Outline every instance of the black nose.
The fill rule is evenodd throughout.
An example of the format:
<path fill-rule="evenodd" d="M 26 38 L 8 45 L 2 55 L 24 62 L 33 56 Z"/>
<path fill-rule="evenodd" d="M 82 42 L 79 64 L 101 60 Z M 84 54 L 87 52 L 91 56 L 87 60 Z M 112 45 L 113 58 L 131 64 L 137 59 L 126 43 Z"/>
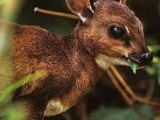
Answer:
<path fill-rule="evenodd" d="M 144 65 L 148 65 L 150 62 L 151 64 L 151 62 L 153 58 L 152 54 L 148 52 L 143 54 L 142 53 L 140 60 L 141 64 Z"/>

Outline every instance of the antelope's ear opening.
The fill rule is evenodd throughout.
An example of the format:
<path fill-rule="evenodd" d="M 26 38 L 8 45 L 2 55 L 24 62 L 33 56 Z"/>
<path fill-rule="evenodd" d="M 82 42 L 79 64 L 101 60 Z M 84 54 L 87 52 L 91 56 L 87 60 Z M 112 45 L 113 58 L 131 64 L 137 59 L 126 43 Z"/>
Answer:
<path fill-rule="evenodd" d="M 126 0 L 114 0 L 121 3 L 122 4 L 126 4 Z"/>
<path fill-rule="evenodd" d="M 66 0 L 66 2 L 68 6 L 68 7 L 74 14 L 78 15 L 81 20 L 83 23 L 87 21 L 87 20 L 93 16 L 94 10 L 92 8 L 89 0 Z"/>

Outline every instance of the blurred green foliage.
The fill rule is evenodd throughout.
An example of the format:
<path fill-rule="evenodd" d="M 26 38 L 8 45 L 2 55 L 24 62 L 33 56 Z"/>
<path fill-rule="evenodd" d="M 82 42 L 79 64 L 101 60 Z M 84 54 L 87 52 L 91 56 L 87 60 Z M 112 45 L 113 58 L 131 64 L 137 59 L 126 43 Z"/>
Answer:
<path fill-rule="evenodd" d="M 38 80 L 43 77 L 46 76 L 47 72 L 46 74 L 44 71 L 38 71 L 33 74 L 30 74 L 21 79 L 16 82 L 12 84 L 7 87 L 6 88 L 2 93 L 1 95 L 0 93 L 0 105 L 1 109 L 0 114 L 0 118 L 1 116 L 3 120 L 23 120 L 25 115 L 27 114 L 27 110 L 26 110 L 24 105 L 19 103 L 14 103 L 12 102 L 13 92 L 17 89 L 25 85 L 26 84 L 35 80 Z"/>
<path fill-rule="evenodd" d="M 0 3 L 0 5 L 4 4 L 7 0 L 1 0 Z"/>
<path fill-rule="evenodd" d="M 25 85 L 30 82 L 37 80 L 39 80 L 39 78 L 46 76 L 46 73 L 43 71 L 38 71 L 33 74 L 30 74 L 26 76 L 25 77 L 20 79 L 21 80 L 17 80 L 17 82 L 13 83 L 7 87 L 6 88 L 0 96 L 0 103 L 7 103 L 11 100 L 13 92 L 17 89 Z"/>
<path fill-rule="evenodd" d="M 27 112 L 25 108 L 25 106 L 23 106 L 23 104 L 18 103 L 14 103 L 12 102 L 13 92 L 17 89 L 34 80 L 38 80 L 39 78 L 44 77 L 46 73 L 43 71 L 38 71 L 33 74 L 28 74 L 30 75 L 25 76 L 21 79 L 14 83 L 11 82 L 14 81 L 12 77 L 12 61 L 10 57 L 10 45 L 12 41 L 11 42 L 10 37 L 7 36 L 10 34 L 6 34 L 6 29 L 10 29 L 9 27 L 5 25 L 1 25 L 0 34 L 0 65 L 1 63 L 0 70 L 0 83 L 1 81 L 0 88 L 0 119 L 3 120 L 24 120 L 24 116 L 25 116 Z M 0 4 L 4 5 L 2 11 L 1 9 L 1 14 L 3 18 L 9 20 L 13 21 L 15 19 L 17 10 L 20 8 L 16 9 L 14 8 L 19 7 L 20 7 L 20 1 L 10 0 L 4 0 L 0 2 Z"/>

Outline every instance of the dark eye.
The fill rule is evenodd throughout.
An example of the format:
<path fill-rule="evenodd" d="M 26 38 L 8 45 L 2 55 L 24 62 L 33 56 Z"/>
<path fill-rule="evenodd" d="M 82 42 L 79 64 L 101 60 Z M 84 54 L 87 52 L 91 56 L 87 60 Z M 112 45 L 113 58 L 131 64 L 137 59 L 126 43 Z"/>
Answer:
<path fill-rule="evenodd" d="M 113 25 L 109 27 L 109 33 L 112 38 L 117 39 L 122 39 L 126 37 L 127 35 L 126 29 L 125 28 Z"/>

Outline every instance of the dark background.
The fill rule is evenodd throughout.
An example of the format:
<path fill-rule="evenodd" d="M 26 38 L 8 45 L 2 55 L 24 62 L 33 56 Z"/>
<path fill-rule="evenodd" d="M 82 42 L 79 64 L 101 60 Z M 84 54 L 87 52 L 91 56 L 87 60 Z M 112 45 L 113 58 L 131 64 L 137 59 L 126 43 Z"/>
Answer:
<path fill-rule="evenodd" d="M 33 11 L 34 7 L 39 7 L 45 9 L 58 11 L 65 12 L 70 12 L 65 3 L 65 0 L 44 0 L 46 1 L 40 0 L 26 0 L 18 16 L 18 23 L 25 24 L 29 24 L 38 25 L 50 30 L 54 30 L 55 32 L 60 33 L 66 34 L 71 31 L 73 27 L 74 27 L 76 22 L 73 20 L 62 18 L 56 16 L 52 16 L 40 14 L 35 14 Z M 160 17 L 158 12 L 159 0 L 128 0 L 127 3 L 127 4 L 136 14 L 141 20 L 144 24 L 146 31 L 146 33 L 153 36 L 160 37 L 160 34 L 158 33 L 160 29 L 159 25 L 160 21 Z"/>

